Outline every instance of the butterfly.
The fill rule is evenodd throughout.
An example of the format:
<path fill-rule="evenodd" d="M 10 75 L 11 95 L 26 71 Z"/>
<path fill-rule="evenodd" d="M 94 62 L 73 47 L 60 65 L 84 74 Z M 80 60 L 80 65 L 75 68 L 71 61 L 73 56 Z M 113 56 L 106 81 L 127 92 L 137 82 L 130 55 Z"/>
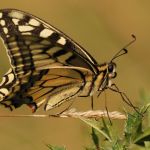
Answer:
<path fill-rule="evenodd" d="M 35 112 L 40 106 L 44 104 L 44 108 L 46 111 L 59 106 L 63 103 L 67 101 L 76 97 L 87 97 L 92 95 L 97 92 L 101 92 L 108 88 L 112 86 L 111 80 L 116 77 L 116 64 L 112 61 L 121 55 L 127 53 L 126 46 L 117 53 L 109 63 L 98 64 L 94 58 L 82 47 L 64 33 L 39 18 L 25 12 L 19 10 L 13 9 L 4 9 L 0 11 L 0 35 L 4 43 L 10 61 L 11 67 L 7 73 L 3 76 L 2 81 L 0 85 L 0 103 L 5 106 L 11 109 L 20 107 L 21 105 L 26 104 Z M 132 41 L 127 45 L 129 45 L 134 41 Z"/>

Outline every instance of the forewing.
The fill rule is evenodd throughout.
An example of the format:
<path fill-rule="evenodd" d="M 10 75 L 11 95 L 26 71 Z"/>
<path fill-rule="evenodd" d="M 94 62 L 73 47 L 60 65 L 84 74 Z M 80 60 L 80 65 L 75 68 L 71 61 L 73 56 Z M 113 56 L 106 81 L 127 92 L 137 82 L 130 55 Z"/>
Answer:
<path fill-rule="evenodd" d="M 13 68 L 14 68 L 16 75 L 21 73 L 26 74 L 31 70 L 35 69 L 40 66 L 50 65 L 57 66 L 61 65 L 66 66 L 74 66 L 81 67 L 89 69 L 92 73 L 97 73 L 96 61 L 80 46 L 67 36 L 66 35 L 47 23 L 36 17 L 18 10 L 9 9 L 5 9 L 0 11 L 0 33 L 3 40 L 6 46 L 11 62 Z"/>

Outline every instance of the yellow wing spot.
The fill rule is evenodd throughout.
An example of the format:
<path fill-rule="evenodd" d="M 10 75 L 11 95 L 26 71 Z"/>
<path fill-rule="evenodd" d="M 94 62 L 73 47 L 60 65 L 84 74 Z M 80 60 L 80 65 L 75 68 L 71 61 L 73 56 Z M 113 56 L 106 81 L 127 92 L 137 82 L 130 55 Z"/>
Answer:
<path fill-rule="evenodd" d="M 62 45 L 65 45 L 66 43 L 66 39 L 62 37 L 56 42 Z"/>
<path fill-rule="evenodd" d="M 11 17 L 13 18 L 22 19 L 24 18 L 24 15 L 18 12 L 14 11 L 11 12 L 7 15 Z"/>
<path fill-rule="evenodd" d="M 52 55 L 57 52 L 61 50 L 61 47 L 54 47 L 52 48 L 51 48 L 48 50 L 47 51 L 48 54 Z"/>
<path fill-rule="evenodd" d="M 0 13 L 0 18 L 2 18 L 3 14 L 4 13 Z"/>
<path fill-rule="evenodd" d="M 28 31 L 30 31 L 34 29 L 35 28 L 31 26 L 27 26 L 23 25 L 24 26 L 19 26 L 19 31 L 23 32 Z"/>
<path fill-rule="evenodd" d="M 0 20 L 0 24 L 3 26 L 5 26 L 6 22 L 5 24 L 5 20 Z"/>
<path fill-rule="evenodd" d="M 14 74 L 10 73 L 12 74 L 8 74 L 8 79 L 9 79 L 7 83 L 8 84 L 9 84 L 14 81 L 15 77 Z"/>
<path fill-rule="evenodd" d="M 6 79 L 7 78 L 3 77 L 1 82 L 0 85 L 0 86 L 5 83 Z"/>
<path fill-rule="evenodd" d="M 67 52 L 67 53 L 56 58 L 61 62 L 64 62 L 72 56 L 72 53 L 71 52 Z"/>
<path fill-rule="evenodd" d="M 3 30 L 6 35 L 8 33 L 8 29 L 5 27 L 4 26 Z"/>
<path fill-rule="evenodd" d="M 4 88 L 1 88 L 0 91 L 2 93 L 5 95 L 8 95 L 9 93 L 8 89 Z"/>
<path fill-rule="evenodd" d="M 47 29 L 45 29 L 40 32 L 40 37 L 46 38 L 50 36 L 53 32 L 54 31 Z"/>
<path fill-rule="evenodd" d="M 35 26 L 39 26 L 40 25 L 40 21 L 39 23 L 38 21 L 34 19 L 30 19 L 29 24 Z"/>
<path fill-rule="evenodd" d="M 22 35 L 32 35 L 32 33 L 30 32 L 22 32 Z"/>
<path fill-rule="evenodd" d="M 16 25 L 18 25 L 18 22 L 21 20 L 17 19 L 12 19 L 13 23 Z"/>

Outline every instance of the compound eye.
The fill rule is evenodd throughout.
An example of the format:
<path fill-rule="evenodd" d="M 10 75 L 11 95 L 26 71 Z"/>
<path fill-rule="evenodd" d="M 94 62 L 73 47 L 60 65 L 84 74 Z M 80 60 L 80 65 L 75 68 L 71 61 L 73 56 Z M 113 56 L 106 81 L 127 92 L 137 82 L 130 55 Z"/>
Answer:
<path fill-rule="evenodd" d="M 108 69 L 109 73 L 113 72 L 114 68 L 114 65 L 113 64 L 109 64 L 108 67 Z"/>

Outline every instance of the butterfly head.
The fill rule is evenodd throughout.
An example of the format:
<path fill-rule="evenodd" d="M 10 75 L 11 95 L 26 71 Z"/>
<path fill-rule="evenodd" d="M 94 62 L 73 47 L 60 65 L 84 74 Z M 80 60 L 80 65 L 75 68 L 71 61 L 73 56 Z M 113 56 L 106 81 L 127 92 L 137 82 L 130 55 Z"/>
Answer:
<path fill-rule="evenodd" d="M 103 65 L 102 64 L 102 69 L 101 67 L 103 73 L 103 77 L 100 89 L 104 90 L 105 89 L 108 87 L 111 87 L 112 83 L 111 79 L 113 79 L 117 76 L 116 67 L 116 63 L 114 63 L 114 60 L 122 55 L 126 54 L 127 53 L 127 49 L 124 48 L 122 49 L 117 53 L 116 53 L 112 59 L 111 58 L 110 62 L 106 63 Z"/>
<path fill-rule="evenodd" d="M 107 88 L 112 86 L 112 84 L 111 79 L 115 78 L 117 76 L 116 69 L 116 65 L 113 61 L 117 58 L 118 58 L 123 55 L 127 53 L 128 51 L 127 52 L 127 47 L 131 45 L 131 44 L 135 42 L 136 38 L 133 34 L 132 36 L 133 40 L 132 40 L 120 50 L 113 56 L 109 63 L 106 63 L 98 67 L 100 74 L 102 73 L 103 74 L 102 76 L 101 83 L 99 87 L 99 91 L 102 91 Z"/>
<path fill-rule="evenodd" d="M 111 79 L 116 77 L 117 76 L 116 69 L 116 64 L 113 62 L 111 62 L 107 64 L 107 68 L 108 78 Z"/>
<path fill-rule="evenodd" d="M 104 78 L 104 82 L 103 80 L 105 87 L 105 88 L 110 87 L 111 87 L 112 83 L 111 79 L 114 79 L 117 75 L 116 68 L 116 64 L 115 63 L 111 61 L 111 63 L 110 61 L 107 65 L 107 67 L 106 71 L 107 69 L 106 74 Z"/>

